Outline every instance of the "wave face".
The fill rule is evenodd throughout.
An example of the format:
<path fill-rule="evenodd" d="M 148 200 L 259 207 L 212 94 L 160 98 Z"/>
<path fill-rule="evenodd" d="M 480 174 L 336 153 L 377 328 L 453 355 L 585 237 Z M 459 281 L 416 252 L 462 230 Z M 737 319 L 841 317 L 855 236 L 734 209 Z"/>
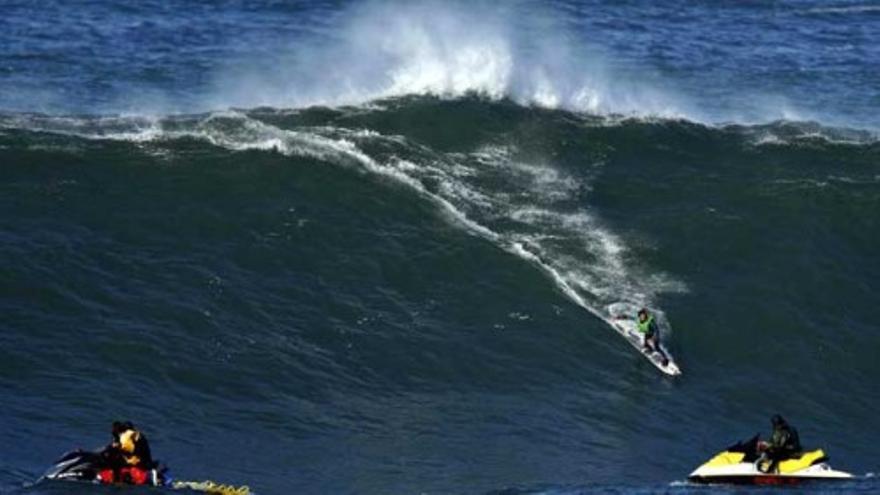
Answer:
<path fill-rule="evenodd" d="M 476 1 L 258 3 L 217 5 L 213 2 L 141 2 L 132 7 L 99 1 L 70 7 L 70 3 L 52 0 L 38 4 L 9 3 L 0 22 L 0 43 L 8 49 L 0 53 L 0 109 L 57 113 L 137 113 L 202 112 L 229 108 L 335 106 L 410 95 L 430 95 L 456 98 L 473 94 L 547 108 L 604 114 L 682 118 L 705 123 L 760 123 L 778 120 L 815 121 L 830 125 L 878 130 L 877 102 L 880 97 L 880 16 L 875 6 L 846 1 L 832 3 L 807 1 L 653 6 L 596 0 L 539 2 L 524 0 L 503 3 Z"/>
<path fill-rule="evenodd" d="M 0 394 L 5 405 L 0 486 L 7 490 L 33 479 L 62 449 L 100 444 L 109 420 L 125 416 L 144 426 L 158 455 L 170 462 L 178 476 L 251 484 L 259 493 L 398 492 L 549 492 L 691 490 L 686 486 L 669 487 L 719 446 L 763 428 L 776 410 L 796 421 L 805 442 L 830 451 L 836 465 L 862 473 L 873 469 L 875 390 L 877 335 L 873 322 L 880 202 L 880 149 L 870 134 L 798 124 L 710 127 L 679 121 L 608 119 L 479 99 L 409 98 L 379 101 L 368 107 L 234 111 L 175 117 L 61 117 L 11 113 L 0 119 L 2 241 Z M 675 331 L 666 336 L 686 375 L 669 383 L 592 312 L 623 298 L 662 309 Z"/>

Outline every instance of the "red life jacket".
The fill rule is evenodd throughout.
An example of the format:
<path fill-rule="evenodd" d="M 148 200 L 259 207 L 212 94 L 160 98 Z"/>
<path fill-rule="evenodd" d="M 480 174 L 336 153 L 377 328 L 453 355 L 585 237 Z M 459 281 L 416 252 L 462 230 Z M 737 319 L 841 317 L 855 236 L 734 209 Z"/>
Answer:
<path fill-rule="evenodd" d="M 135 485 L 140 485 L 151 484 L 152 479 L 150 470 L 143 469 L 138 467 L 124 467 L 119 470 L 118 479 L 115 475 L 114 470 L 110 469 L 105 469 L 98 472 L 98 478 L 100 482 L 106 484 L 119 483 L 123 483 Z"/>

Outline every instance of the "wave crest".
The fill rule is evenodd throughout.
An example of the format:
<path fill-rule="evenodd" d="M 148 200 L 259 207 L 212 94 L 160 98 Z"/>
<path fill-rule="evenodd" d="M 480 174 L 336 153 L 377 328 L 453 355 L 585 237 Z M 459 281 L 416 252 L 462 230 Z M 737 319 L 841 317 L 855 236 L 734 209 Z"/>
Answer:
<path fill-rule="evenodd" d="M 280 48 L 282 66 L 261 67 L 257 64 L 228 71 L 218 77 L 214 106 L 255 106 L 296 107 L 359 104 L 379 99 L 415 94 L 454 97 L 475 94 L 494 99 L 510 98 L 520 104 L 587 112 L 682 117 L 689 113 L 680 99 L 666 90 L 641 82 L 641 75 L 615 72 L 597 47 L 583 45 L 558 16 L 531 3 L 506 5 L 424 2 L 405 4 L 376 1 L 349 8 L 325 35 L 301 42 L 294 48 Z"/>

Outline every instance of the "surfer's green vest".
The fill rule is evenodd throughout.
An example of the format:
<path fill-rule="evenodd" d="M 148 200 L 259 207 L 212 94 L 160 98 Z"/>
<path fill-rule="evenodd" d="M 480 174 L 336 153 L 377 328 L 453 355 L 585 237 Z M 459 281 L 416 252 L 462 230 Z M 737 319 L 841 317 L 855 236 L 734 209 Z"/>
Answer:
<path fill-rule="evenodd" d="M 648 332 L 653 321 L 653 316 L 648 315 L 648 318 L 643 321 L 639 320 L 638 321 L 638 328 L 641 333 L 648 333 Z"/>

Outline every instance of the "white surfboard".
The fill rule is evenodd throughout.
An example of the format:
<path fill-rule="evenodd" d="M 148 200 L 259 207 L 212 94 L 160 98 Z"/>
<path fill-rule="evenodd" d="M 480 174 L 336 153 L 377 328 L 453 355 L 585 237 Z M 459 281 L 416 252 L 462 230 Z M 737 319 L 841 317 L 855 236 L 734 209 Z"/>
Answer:
<path fill-rule="evenodd" d="M 664 367 L 662 355 L 655 351 L 648 351 L 643 348 L 643 335 L 638 329 L 638 325 L 636 320 L 639 307 L 630 303 L 614 303 L 606 307 L 606 315 L 603 315 L 603 319 L 656 367 L 662 372 L 671 376 L 681 375 L 681 371 L 675 362 L 672 356 L 662 342 L 660 346 L 669 360 Z"/>

